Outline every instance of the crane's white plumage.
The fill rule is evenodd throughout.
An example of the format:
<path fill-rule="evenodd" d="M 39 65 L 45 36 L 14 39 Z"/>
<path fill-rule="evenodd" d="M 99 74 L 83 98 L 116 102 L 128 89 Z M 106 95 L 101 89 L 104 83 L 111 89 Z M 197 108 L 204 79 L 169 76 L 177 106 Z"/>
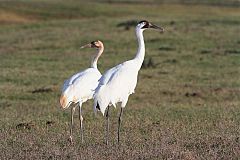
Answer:
<path fill-rule="evenodd" d="M 97 68 L 89 68 L 87 69 L 72 76 L 72 77 L 65 81 L 63 86 L 62 91 L 61 104 L 63 108 L 68 108 L 71 103 L 83 103 L 87 101 L 88 99 L 92 99 L 93 97 L 94 91 L 98 85 L 98 80 L 100 79 L 101 75 Z"/>
<path fill-rule="evenodd" d="M 154 28 L 163 31 L 163 28 L 157 26 L 150 23 L 146 21 L 140 21 L 136 27 L 136 34 L 139 46 L 136 55 L 133 59 L 120 64 L 110 69 L 103 74 L 99 81 L 99 84 L 94 95 L 94 109 L 99 108 L 103 115 L 105 114 L 105 110 L 107 109 L 106 118 L 107 116 L 107 138 L 108 136 L 108 128 L 109 130 L 108 123 L 109 119 L 108 118 L 108 113 L 109 105 L 114 105 L 112 106 L 116 107 L 116 103 L 121 102 L 121 110 L 119 118 L 118 133 L 118 143 L 119 141 L 119 134 L 121 119 L 122 111 L 123 109 L 126 105 L 130 94 L 134 93 L 134 90 L 137 84 L 138 71 L 139 71 L 143 62 L 145 54 L 145 47 L 143 35 L 143 31 L 148 28 Z M 105 142 L 108 143 L 108 137 Z"/>
<path fill-rule="evenodd" d="M 97 67 L 97 63 L 98 59 L 101 55 L 103 53 L 104 47 L 102 42 L 100 41 L 96 41 L 88 44 L 84 46 L 81 47 L 83 48 L 87 47 L 90 48 L 94 48 L 98 49 L 96 54 L 93 58 L 91 63 L 91 67 L 85 70 L 74 75 L 65 81 L 63 86 L 62 89 L 62 93 L 60 99 L 60 103 L 62 108 L 65 109 L 69 107 L 72 103 L 79 104 L 79 116 L 81 132 L 82 142 L 83 140 L 82 124 L 83 118 L 81 114 L 81 109 L 82 103 L 86 102 L 88 99 L 92 99 L 95 90 L 98 85 L 101 74 L 98 69 Z M 73 120 L 73 116 L 75 109 L 76 105 L 72 107 L 71 116 L 70 139 L 71 143 L 72 141 L 72 132 Z"/>
<path fill-rule="evenodd" d="M 163 29 L 152 24 L 146 21 L 141 21 L 136 27 L 136 33 L 139 45 L 138 51 L 134 59 L 127 61 L 116 66 L 112 68 L 105 72 L 101 78 L 100 78 L 98 87 L 97 88 L 94 97 L 95 104 L 95 109 L 98 104 L 101 111 L 103 115 L 104 114 L 106 109 L 109 104 L 116 106 L 116 103 L 121 102 L 121 107 L 125 107 L 128 100 L 128 96 L 133 93 L 135 88 L 137 84 L 137 80 L 138 72 L 140 69 L 144 59 L 145 53 L 145 47 L 143 35 L 143 31 L 148 28 L 154 28 L 159 29 L 162 31 Z"/>
<path fill-rule="evenodd" d="M 125 107 L 128 100 L 128 96 L 133 93 L 137 83 L 138 68 L 135 67 L 135 61 L 131 60 L 126 62 L 125 62 L 109 70 L 100 78 L 98 88 L 96 89 L 95 100 L 95 105 L 99 104 L 102 114 L 104 114 L 106 109 L 109 104 L 111 104 L 115 107 L 116 107 L 116 103 L 121 102 L 121 107 Z"/>

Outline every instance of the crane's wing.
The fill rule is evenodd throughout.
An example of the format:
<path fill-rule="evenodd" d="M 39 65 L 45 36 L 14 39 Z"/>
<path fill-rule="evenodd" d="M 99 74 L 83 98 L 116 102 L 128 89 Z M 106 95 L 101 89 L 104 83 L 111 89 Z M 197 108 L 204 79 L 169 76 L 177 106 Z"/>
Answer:
<path fill-rule="evenodd" d="M 137 80 L 138 71 L 133 67 L 131 63 L 124 63 L 115 70 L 112 74 L 108 80 L 107 84 L 113 88 L 115 90 L 112 92 L 116 92 L 117 97 L 121 98 L 120 97 L 128 96 L 129 94 L 133 93 L 136 86 Z"/>
<path fill-rule="evenodd" d="M 64 84 L 62 88 L 62 92 L 65 92 L 68 87 L 73 85 L 77 85 L 76 84 L 81 82 L 84 83 L 84 82 L 87 83 L 91 83 L 92 80 L 98 81 L 101 76 L 101 74 L 98 70 L 91 68 L 89 68 L 81 72 L 75 74 L 71 77 L 68 79 L 64 81 Z"/>
<path fill-rule="evenodd" d="M 95 104 L 95 108 L 98 104 L 103 115 L 108 105 L 111 104 L 115 105 L 118 102 L 122 102 L 122 107 L 125 107 L 129 95 L 133 93 L 137 83 L 137 77 L 138 71 L 134 65 L 135 64 L 130 61 L 121 64 L 107 71 L 101 78 L 98 86 L 94 94 Z"/>
<path fill-rule="evenodd" d="M 70 77 L 69 79 L 65 80 L 62 88 L 62 92 L 64 92 L 68 87 L 72 85 L 75 80 L 79 77 L 80 77 L 84 74 L 84 70 L 83 72 L 79 72 Z"/>
<path fill-rule="evenodd" d="M 103 85 L 107 84 L 115 72 L 116 72 L 120 69 L 123 64 L 120 64 L 112 68 L 105 72 L 99 80 L 99 85 Z"/>
<path fill-rule="evenodd" d="M 136 71 L 134 65 L 135 65 L 133 61 L 131 60 L 129 60 L 114 67 L 105 72 L 99 80 L 99 85 L 104 85 L 108 83 L 113 77 L 116 77 L 122 74 L 122 77 L 124 77 L 124 79 L 127 79 L 131 77 L 130 72 L 132 72 L 132 70 L 135 74 L 135 70 L 137 74 L 138 71 Z"/>
<path fill-rule="evenodd" d="M 91 70 L 87 72 L 85 72 L 82 76 L 77 78 L 73 83 L 72 85 L 73 85 L 75 95 L 81 99 L 82 101 L 86 101 L 87 99 L 91 99 L 97 86 L 98 86 L 98 80 L 100 79 L 101 75 L 99 71 L 95 70 Z"/>

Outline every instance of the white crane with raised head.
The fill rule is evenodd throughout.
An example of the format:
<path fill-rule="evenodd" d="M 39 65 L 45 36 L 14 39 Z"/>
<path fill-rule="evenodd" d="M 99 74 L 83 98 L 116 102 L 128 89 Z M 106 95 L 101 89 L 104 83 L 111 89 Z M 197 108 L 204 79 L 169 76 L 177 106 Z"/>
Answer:
<path fill-rule="evenodd" d="M 98 40 L 99 41 L 94 41 L 81 47 L 82 48 L 95 48 L 97 49 L 97 53 L 93 56 L 91 64 L 91 67 L 86 69 L 83 71 L 75 74 L 65 81 L 63 86 L 62 89 L 62 93 L 60 99 L 61 108 L 65 109 L 69 107 L 72 104 L 77 104 L 71 107 L 71 114 L 70 135 L 70 142 L 72 143 L 73 138 L 72 134 L 73 124 L 73 118 L 76 107 L 79 106 L 79 114 L 80 128 L 81 140 L 83 143 L 83 119 L 81 110 L 82 104 L 88 100 L 93 98 L 93 95 L 95 90 L 98 85 L 101 74 L 98 69 L 97 67 L 97 63 L 99 58 L 103 52 L 104 50 L 104 46 L 102 42 Z"/>
<path fill-rule="evenodd" d="M 138 42 L 138 50 L 135 57 L 133 59 L 120 64 L 112 68 L 105 72 L 101 78 L 100 78 L 98 86 L 94 94 L 94 106 L 95 110 L 98 109 L 102 112 L 102 114 L 106 116 L 106 144 L 108 144 L 109 121 L 109 106 L 112 105 L 116 108 L 116 103 L 121 102 L 121 109 L 118 120 L 118 144 L 120 140 L 120 130 L 121 120 L 123 112 L 123 109 L 126 105 L 130 94 L 134 93 L 134 90 L 137 84 L 137 80 L 138 72 L 140 69 L 144 59 L 145 53 L 145 47 L 143 33 L 144 30 L 151 28 L 162 31 L 163 33 L 164 29 L 144 20 L 139 22 L 136 27 L 136 34 Z"/>

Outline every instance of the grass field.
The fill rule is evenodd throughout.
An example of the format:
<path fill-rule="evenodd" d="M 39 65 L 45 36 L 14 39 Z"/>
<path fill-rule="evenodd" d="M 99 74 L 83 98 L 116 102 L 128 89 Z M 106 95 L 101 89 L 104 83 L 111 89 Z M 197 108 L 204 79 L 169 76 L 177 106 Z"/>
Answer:
<path fill-rule="evenodd" d="M 148 4 L 133 1 L 129 4 L 125 1 L 119 3 L 104 1 L 93 1 L 87 2 L 71 0 L 67 1 L 61 0 L 8 0 L 0 2 L 0 66 L 1 70 L 0 79 L 0 159 L 238 159 L 240 155 L 240 16 L 239 5 L 213 5 L 208 3 L 193 5 L 194 4 L 182 5 L 177 3 L 163 4 L 153 0 Z M 102 73 L 107 69 L 117 64 L 132 58 L 138 49 L 133 25 L 128 27 L 117 25 L 130 21 L 136 21 L 146 19 L 165 28 L 165 34 L 160 34 L 154 31 L 145 31 L 146 54 L 144 66 L 139 73 L 138 84 L 134 94 L 130 96 L 128 104 L 123 114 L 122 137 L 121 145 L 117 145 L 117 119 L 119 108 L 110 110 L 110 146 L 105 146 L 104 141 L 105 119 L 100 113 L 95 117 L 92 111 L 92 100 L 83 105 L 85 142 L 81 145 L 79 135 L 79 125 L 76 113 L 75 120 L 74 137 L 75 142 L 72 146 L 67 140 L 69 136 L 70 110 L 63 111 L 59 107 L 59 98 L 63 81 L 73 74 L 89 66 L 91 56 L 95 51 L 91 49 L 80 49 L 80 46 L 97 39 L 102 40 L 105 45 L 105 51 L 99 62 L 98 68 Z M 237 0 L 232 3 L 237 4 Z"/>

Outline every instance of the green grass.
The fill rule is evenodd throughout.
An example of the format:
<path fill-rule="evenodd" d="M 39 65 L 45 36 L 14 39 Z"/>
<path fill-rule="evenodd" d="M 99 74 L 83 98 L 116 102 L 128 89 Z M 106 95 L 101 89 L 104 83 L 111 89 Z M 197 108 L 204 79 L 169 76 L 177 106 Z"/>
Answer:
<path fill-rule="evenodd" d="M 22 0 L 20 1 L 1 1 L 0 6 L 0 66 L 1 70 L 0 79 L 0 159 L 237 159 L 240 155 L 239 137 L 240 133 L 240 100 L 240 32 L 239 28 L 240 20 L 240 12 L 237 6 L 212 6 L 213 1 L 203 5 L 159 4 L 152 0 L 150 4 L 140 3 L 112 3 L 92 1 L 85 3 L 81 1 L 55 1 Z M 99 61 L 99 68 L 102 73 L 109 68 L 133 57 L 137 49 L 137 44 L 133 26 L 128 31 L 121 27 L 117 27 L 118 24 L 130 20 L 146 19 L 165 28 L 166 32 L 162 34 L 149 30 L 144 33 L 146 45 L 146 60 L 152 59 L 154 66 L 141 69 L 139 75 L 138 84 L 134 94 L 130 96 L 129 101 L 123 115 L 122 138 L 120 147 L 116 142 L 117 120 L 119 109 L 110 109 L 111 130 L 109 147 L 104 145 L 104 139 L 105 119 L 100 113 L 95 117 L 92 111 L 92 100 L 83 105 L 85 143 L 80 143 L 77 115 L 75 116 L 74 145 L 68 143 L 69 131 L 70 110 L 63 111 L 59 107 L 59 98 L 63 81 L 73 74 L 88 67 L 90 63 L 90 57 L 95 51 L 90 49 L 80 49 L 80 46 L 97 39 L 102 40 L 105 46 L 105 51 Z M 38 88 L 48 88 L 51 92 L 31 93 Z"/>

